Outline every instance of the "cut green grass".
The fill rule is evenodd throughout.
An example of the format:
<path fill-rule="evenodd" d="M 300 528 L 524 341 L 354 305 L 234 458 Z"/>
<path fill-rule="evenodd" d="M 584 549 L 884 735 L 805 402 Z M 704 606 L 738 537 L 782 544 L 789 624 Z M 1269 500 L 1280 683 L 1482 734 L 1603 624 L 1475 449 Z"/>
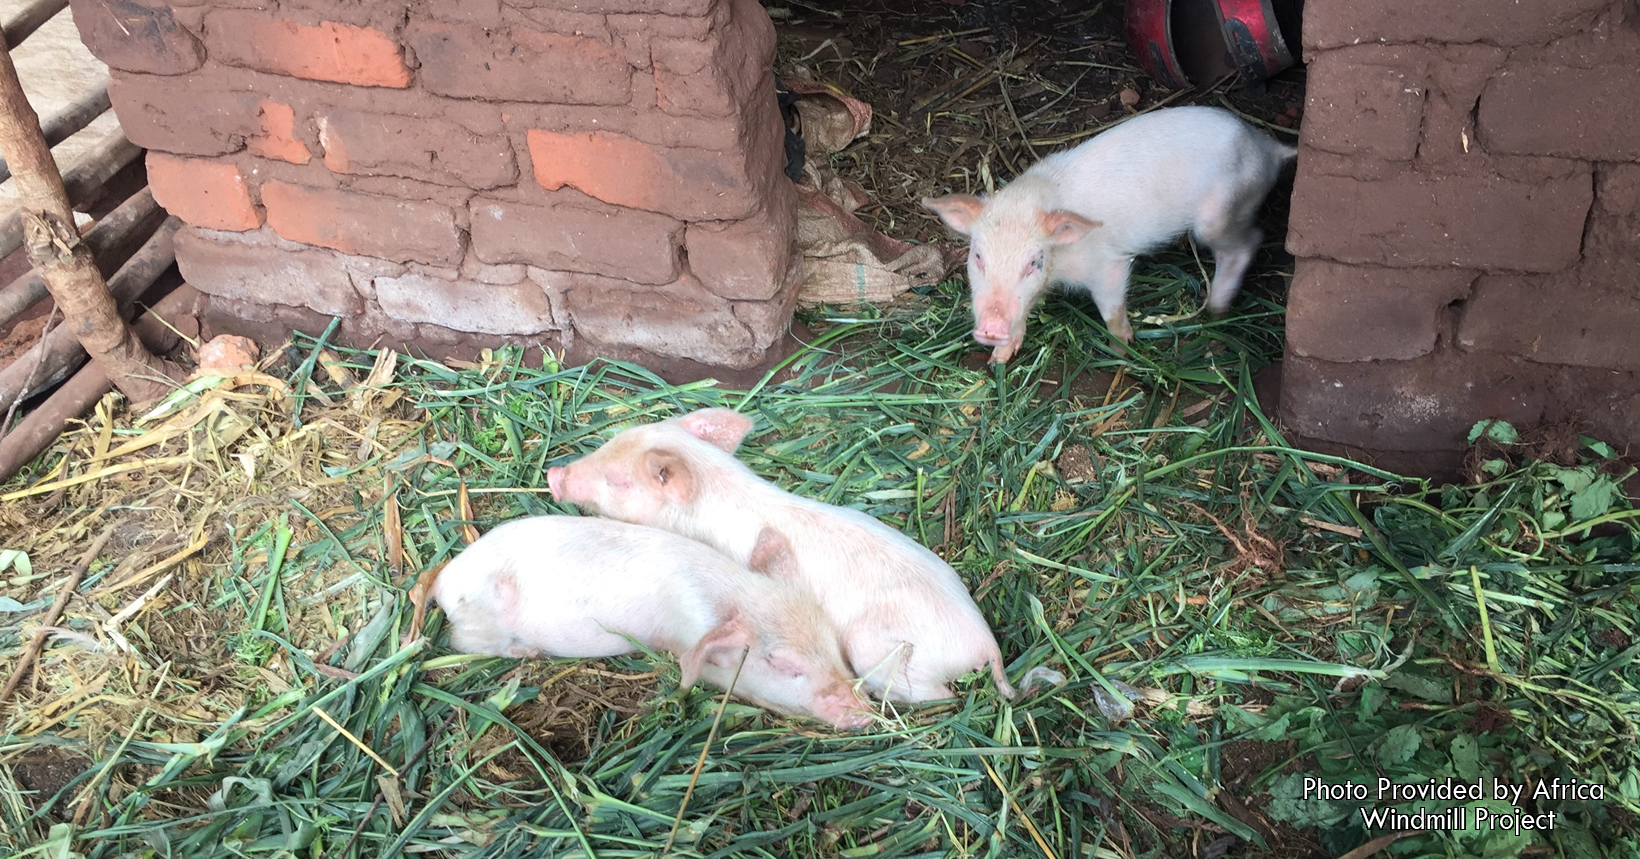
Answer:
<path fill-rule="evenodd" d="M 272 409 L 215 457 L 223 486 L 255 485 L 210 509 L 184 492 L 176 503 L 223 530 L 183 594 L 126 629 L 142 658 L 132 690 L 166 688 L 165 671 L 201 690 L 212 671 L 239 678 L 245 700 L 188 710 L 164 696 L 144 721 L 96 731 L 72 717 L 20 736 L 109 657 L 63 646 L 0 743 L 1 761 L 47 746 L 91 763 L 57 792 L 70 825 L 51 836 L 85 856 L 656 856 L 666 841 L 718 707 L 710 689 L 677 690 L 671 660 L 644 653 L 582 666 L 448 655 L 439 614 L 409 643 L 409 583 L 391 576 L 383 500 L 395 486 L 406 570 L 426 570 L 461 550 L 460 484 L 473 498 L 480 531 L 517 516 L 567 512 L 545 493 L 545 468 L 586 453 L 623 427 L 709 406 L 736 408 L 759 421 L 741 454 L 756 472 L 797 493 L 864 510 L 932 547 L 961 572 L 996 631 L 1013 678 L 1038 665 L 1063 671 L 1068 682 L 1006 703 L 976 673 L 956 701 L 894 712 L 863 734 L 837 734 L 730 703 L 679 828 L 671 856 L 1175 857 L 1229 835 L 1280 855 L 1338 855 L 1372 838 L 1351 804 L 1303 797 L 1303 773 L 1337 781 L 1573 778 L 1603 786 L 1604 800 L 1540 801 L 1564 821 L 1553 832 L 1426 834 L 1402 839 L 1397 856 L 1637 856 L 1640 805 L 1639 530 L 1609 451 L 1589 442 L 1575 467 L 1501 459 L 1483 485 L 1440 489 L 1289 445 L 1253 399 L 1251 376 L 1281 348 L 1280 308 L 1252 295 L 1224 322 L 1195 316 L 1201 286 L 1192 266 L 1164 261 L 1137 276 L 1133 304 L 1165 322 L 1139 325 L 1136 346 L 1117 350 L 1085 300 L 1055 298 L 1037 315 L 1021 356 L 1003 370 L 983 367 L 957 284 L 898 309 L 815 315 L 816 342 L 750 391 L 664 383 L 634 365 L 528 366 L 508 354 L 466 370 L 419 358 L 401 362 L 391 387 L 415 411 L 399 430 L 364 444 L 364 419 L 324 436 L 335 416 L 310 398 L 347 396 L 314 371 L 317 341 L 305 339 L 290 383 L 305 404 L 301 429 Z M 190 601 L 206 605 L 234 646 L 215 665 L 174 649 L 163 623 L 186 615 Z M 44 846 L 56 819 L 40 797 L 0 801 L 0 844 Z M 7 491 L 49 472 L 85 472 L 70 438 Z M 88 484 L 39 533 L 64 530 L 104 500 Z M 118 503 L 156 503 L 161 483 L 137 481 Z M 1266 749 L 1255 769 L 1226 765 L 1230 747 Z M 0 614 L 0 644 L 11 647 L 21 615 Z M 340 352 L 361 376 L 376 354 Z M 1112 697 L 1130 686 L 1145 693 L 1132 709 Z M 320 708 L 373 755 L 315 715 Z M 264 469 L 247 481 L 237 453 Z M 269 457 L 285 443 L 309 459 Z"/>

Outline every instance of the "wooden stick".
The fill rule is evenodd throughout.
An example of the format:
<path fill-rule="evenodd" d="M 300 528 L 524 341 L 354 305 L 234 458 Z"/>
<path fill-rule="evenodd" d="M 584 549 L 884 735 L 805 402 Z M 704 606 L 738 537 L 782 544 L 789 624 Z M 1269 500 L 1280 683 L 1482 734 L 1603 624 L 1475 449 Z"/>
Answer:
<path fill-rule="evenodd" d="M 749 646 L 743 648 L 740 658 L 725 690 L 702 750 L 696 764 L 690 781 L 680 804 L 680 808 L 670 830 L 665 845 L 659 853 L 663 858 L 671 849 L 699 778 L 703 770 L 711 745 L 714 740 L 731 695 L 749 653 Z"/>
<path fill-rule="evenodd" d="M 0 407 L 6 407 L 17 398 L 29 395 L 23 386 L 28 383 L 32 391 L 46 390 L 68 376 L 85 360 L 85 351 L 71 329 L 59 325 L 10 365 L 0 371 Z M 109 281 L 107 289 L 123 314 L 174 262 L 174 235 L 181 223 L 171 217 Z M 36 360 L 39 349 L 47 353 L 41 370 L 30 383 L 24 378 L 33 365 L 23 365 L 23 359 Z"/>
<path fill-rule="evenodd" d="M 40 128 L 39 118 L 26 96 L 8 50 L 0 53 L 0 152 L 4 152 L 13 171 L 29 258 L 41 273 L 70 330 L 133 404 L 147 403 L 164 395 L 181 370 L 150 354 L 123 319 L 103 277 L 75 225 L 68 192 Z M 132 150 L 131 160 L 140 152 L 120 135 L 117 140 Z"/>
<path fill-rule="evenodd" d="M 78 564 L 74 572 L 58 593 L 41 627 L 35 631 L 12 676 L 0 692 L 0 705 L 4 704 L 25 676 L 34 660 L 42 649 L 50 628 L 55 626 L 66 608 L 69 599 L 76 590 L 91 564 L 112 536 L 116 526 L 111 523 L 94 542 Z"/>
<path fill-rule="evenodd" d="M 68 0 L 36 0 L 3 24 L 6 46 L 8 50 L 14 49 L 48 21 L 68 6 Z"/>
<path fill-rule="evenodd" d="M 84 94 L 62 110 L 48 118 L 42 123 L 42 133 L 49 146 L 55 146 L 88 126 L 111 107 L 107 81 Z M 0 182 L 10 177 L 10 168 L 0 158 Z"/>
<path fill-rule="evenodd" d="M 0 482 L 8 480 L 47 448 L 59 437 L 70 421 L 88 411 L 113 386 L 98 366 L 93 364 L 84 368 L 0 439 Z M 190 319 L 191 305 L 199 299 L 199 294 L 186 284 L 157 303 L 134 327 L 154 352 L 164 354 L 176 348 L 180 339 L 177 330 L 185 334 L 197 332 L 197 321 Z M 169 325 L 156 323 L 162 317 Z"/>
<path fill-rule="evenodd" d="M 128 199 L 94 226 L 84 238 L 105 273 L 110 274 L 108 253 L 123 246 L 130 247 L 129 242 L 139 237 L 146 239 L 164 219 L 165 213 L 153 198 L 151 190 L 146 187 Z M 31 270 L 0 290 L 0 326 L 8 323 L 48 296 L 43 277 Z"/>
<path fill-rule="evenodd" d="M 95 199 L 109 180 L 132 163 L 142 154 L 142 150 L 129 142 L 122 134 L 116 134 L 85 155 L 61 177 L 71 206 L 79 207 Z M 23 245 L 25 237 L 21 210 L 7 216 L 0 224 L 0 258 L 9 255 Z M 4 141 L 0 139 L 0 147 L 9 151 Z"/>

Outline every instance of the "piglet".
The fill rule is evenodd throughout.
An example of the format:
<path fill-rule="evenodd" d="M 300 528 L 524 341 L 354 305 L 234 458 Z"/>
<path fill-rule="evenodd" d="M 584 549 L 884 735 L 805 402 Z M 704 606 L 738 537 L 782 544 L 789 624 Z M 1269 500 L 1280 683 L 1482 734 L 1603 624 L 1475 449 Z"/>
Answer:
<path fill-rule="evenodd" d="M 835 629 L 808 591 L 790 582 L 754 573 L 707 546 L 660 530 L 610 520 L 571 516 L 540 516 L 507 522 L 479 539 L 439 571 L 427 591 L 451 620 L 451 646 L 464 652 L 506 656 L 604 657 L 634 651 L 630 639 L 678 654 L 684 688 L 702 678 L 725 689 L 746 646 L 750 648 L 733 694 L 778 713 L 809 715 L 839 727 L 860 727 L 869 721 L 869 702 L 860 696 L 846 670 Z M 784 551 L 784 540 L 771 532 L 762 539 L 777 552 Z"/>
<path fill-rule="evenodd" d="M 905 535 L 860 512 L 797 497 L 761 479 L 732 454 L 752 425 L 750 419 L 726 409 L 706 409 L 665 421 L 627 429 L 584 458 L 547 472 L 553 497 L 617 519 L 663 528 L 707 543 L 754 570 L 807 583 L 840 632 L 847 662 L 868 690 L 882 698 L 912 702 L 950 698 L 949 681 L 988 664 L 998 691 L 1013 697 L 996 640 L 956 572 L 940 558 Z"/>
<path fill-rule="evenodd" d="M 988 199 L 964 194 L 922 200 L 953 229 L 971 238 L 967 268 L 973 303 L 975 341 L 993 347 L 992 362 L 1005 362 L 1020 349 L 1031 309 L 1052 283 L 1089 290 L 1111 332 L 1126 343 L 1133 339 L 1124 300 L 1132 260 L 1189 232 L 1214 252 L 1215 270 L 1208 294 L 1208 309 L 1217 317 L 1228 310 L 1263 236 L 1254 222 L 1259 206 L 1296 150 L 1265 135 L 1225 109 L 1181 106 L 1136 116 L 1074 148 L 1045 157 Z"/>

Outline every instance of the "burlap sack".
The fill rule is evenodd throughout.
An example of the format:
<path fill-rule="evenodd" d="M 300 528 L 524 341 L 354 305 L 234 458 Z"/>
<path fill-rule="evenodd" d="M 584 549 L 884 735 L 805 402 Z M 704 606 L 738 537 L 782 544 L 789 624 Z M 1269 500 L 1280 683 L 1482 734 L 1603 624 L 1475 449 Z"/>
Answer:
<path fill-rule="evenodd" d="M 886 237 L 852 214 L 869 199 L 859 184 L 836 176 L 824 155 L 838 151 L 869 131 L 872 113 L 870 106 L 827 85 L 798 80 L 784 82 L 789 91 L 803 94 L 796 106 L 807 153 L 799 195 L 797 242 L 803 255 L 799 305 L 886 303 L 915 286 L 937 283 L 949 269 L 945 255 L 939 246 L 914 244 Z"/>

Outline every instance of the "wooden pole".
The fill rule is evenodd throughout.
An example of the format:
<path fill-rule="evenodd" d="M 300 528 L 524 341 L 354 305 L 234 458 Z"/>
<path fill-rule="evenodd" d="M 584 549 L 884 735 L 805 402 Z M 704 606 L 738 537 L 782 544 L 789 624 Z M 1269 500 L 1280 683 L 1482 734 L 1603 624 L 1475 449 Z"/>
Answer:
<path fill-rule="evenodd" d="M 145 187 L 129 198 L 87 232 L 84 238 L 105 272 L 112 274 L 111 262 L 124 263 L 117 255 L 128 251 L 138 238 L 145 241 L 165 218 L 165 213 L 154 200 L 150 190 Z M 7 324 L 27 311 L 48 295 L 43 279 L 31 270 L 0 290 L 0 326 Z"/>
<path fill-rule="evenodd" d="M 86 413 L 112 387 L 98 365 L 92 364 L 82 369 L 14 427 L 0 436 L 0 482 L 8 480 L 46 449 L 61 435 L 70 421 Z M 185 283 L 162 299 L 133 326 L 154 350 L 164 353 L 176 348 L 181 340 L 179 334 L 195 337 L 199 329 L 196 308 L 200 295 Z"/>
<path fill-rule="evenodd" d="M 53 387 L 78 368 L 85 359 L 86 353 L 67 326 L 63 325 L 45 333 L 32 347 L 16 356 L 11 364 L 0 370 L 0 410 L 9 410 L 16 399 Z M 181 223 L 172 218 L 167 220 L 113 276 L 106 287 L 119 307 L 128 309 L 174 262 L 174 235 Z"/>
<path fill-rule="evenodd" d="M 41 132 L 37 115 L 27 99 L 8 50 L 0 53 L 0 149 L 13 173 L 12 180 L 18 191 L 27 252 L 64 317 L 64 324 L 132 404 L 145 403 L 165 395 L 179 370 L 151 354 L 123 320 L 90 251 L 78 233 L 62 178 Z"/>

